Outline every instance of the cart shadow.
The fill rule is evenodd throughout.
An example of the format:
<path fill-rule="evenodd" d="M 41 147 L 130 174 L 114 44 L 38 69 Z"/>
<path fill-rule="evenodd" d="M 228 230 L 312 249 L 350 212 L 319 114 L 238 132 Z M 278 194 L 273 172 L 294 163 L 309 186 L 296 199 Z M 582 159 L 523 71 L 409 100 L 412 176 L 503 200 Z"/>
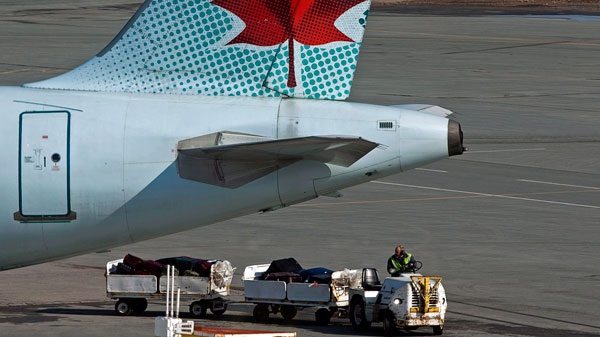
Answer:
<path fill-rule="evenodd" d="M 194 320 L 197 324 L 209 326 L 216 323 L 219 327 L 224 323 L 234 323 L 248 325 L 248 328 L 260 330 L 268 330 L 273 327 L 277 327 L 277 329 L 294 328 L 298 328 L 317 333 L 345 336 L 382 336 L 383 332 L 382 327 L 374 326 L 364 331 L 357 331 L 353 329 L 350 323 L 340 319 L 333 319 L 329 325 L 318 325 L 314 320 L 301 318 L 297 318 L 290 320 L 275 316 L 270 317 L 266 322 L 258 323 L 254 321 L 251 313 L 245 314 L 236 313 L 217 315 L 208 314 L 204 317 L 196 317 L 188 312 L 180 312 L 180 318 Z M 53 307 L 35 310 L 34 312 L 40 314 L 74 316 L 111 316 L 116 318 L 129 319 L 133 318 L 150 319 L 165 315 L 165 311 L 149 310 L 139 314 L 127 316 L 120 316 L 111 308 L 104 307 L 68 308 L 58 307 Z M 427 336 L 432 334 L 427 330 L 423 329 L 418 331 L 411 331 L 399 330 L 396 336 Z"/>
<path fill-rule="evenodd" d="M 41 309 L 34 311 L 37 313 L 43 314 L 66 315 L 96 316 L 116 316 L 113 310 L 98 308 L 91 309 L 87 308 L 62 308 L 57 307 L 53 308 L 49 308 Z"/>

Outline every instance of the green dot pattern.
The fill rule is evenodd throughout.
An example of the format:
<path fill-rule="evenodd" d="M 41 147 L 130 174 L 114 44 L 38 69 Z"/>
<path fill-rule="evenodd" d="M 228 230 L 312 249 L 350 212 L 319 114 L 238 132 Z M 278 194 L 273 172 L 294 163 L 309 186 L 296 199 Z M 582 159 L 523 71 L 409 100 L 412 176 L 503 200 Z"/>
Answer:
<path fill-rule="evenodd" d="M 322 48 L 306 46 L 302 47 L 302 80 L 305 90 L 305 96 L 324 99 L 342 99 L 349 95 L 354 72 L 356 68 L 360 45 L 356 43 L 342 45 L 334 48 Z"/>
<path fill-rule="evenodd" d="M 149 2 L 134 22 L 124 29 L 124 33 L 104 52 L 71 72 L 40 83 L 39 87 L 101 91 L 185 94 L 215 96 L 248 96 L 277 97 L 282 96 L 327 99 L 344 99 L 349 95 L 361 42 L 335 42 L 320 46 L 306 46 L 296 42 L 296 88 L 287 87 L 289 68 L 289 51 L 287 42 L 275 46 L 262 47 L 245 44 L 227 44 L 246 27 L 239 17 L 206 0 L 154 0 Z M 359 20 L 366 21 L 367 11 L 356 23 L 357 29 L 364 29 Z"/>

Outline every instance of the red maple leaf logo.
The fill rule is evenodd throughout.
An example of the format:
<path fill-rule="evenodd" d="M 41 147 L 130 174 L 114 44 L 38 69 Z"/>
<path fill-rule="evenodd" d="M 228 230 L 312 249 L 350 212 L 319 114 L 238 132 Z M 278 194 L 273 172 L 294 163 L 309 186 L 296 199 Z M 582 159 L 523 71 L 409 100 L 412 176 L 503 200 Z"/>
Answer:
<path fill-rule="evenodd" d="M 227 44 L 245 43 L 260 46 L 273 46 L 288 41 L 289 59 L 289 71 L 287 87 L 296 87 L 294 65 L 294 40 L 305 45 L 320 45 L 332 42 L 355 42 L 337 29 L 334 23 L 341 15 L 364 0 L 214 0 L 213 3 L 233 13 L 242 19 L 246 25 L 245 29 L 231 41 Z"/>

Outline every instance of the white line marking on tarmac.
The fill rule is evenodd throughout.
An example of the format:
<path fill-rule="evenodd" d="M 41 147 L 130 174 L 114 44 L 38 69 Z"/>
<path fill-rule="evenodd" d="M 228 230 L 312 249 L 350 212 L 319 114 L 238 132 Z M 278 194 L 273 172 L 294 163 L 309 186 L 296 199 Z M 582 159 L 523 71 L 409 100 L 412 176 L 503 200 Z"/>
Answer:
<path fill-rule="evenodd" d="M 440 170 L 431 169 L 419 168 L 414 169 L 416 170 L 432 172 L 443 173 L 448 173 L 448 171 Z"/>
<path fill-rule="evenodd" d="M 470 150 L 466 152 L 467 154 L 470 153 L 489 153 L 504 152 L 508 152 L 527 151 L 543 151 L 547 149 L 545 148 L 533 148 L 529 149 L 512 149 L 494 150 L 490 150 L 474 151 Z"/>
<path fill-rule="evenodd" d="M 491 197 L 503 198 L 521 200 L 536 202 L 562 205 L 589 208 L 600 209 L 600 206 L 596 206 L 590 205 L 569 203 L 546 200 L 528 198 L 518 197 L 507 195 L 490 194 L 484 193 L 466 191 L 447 189 L 430 187 L 413 185 L 393 183 L 387 182 L 376 181 L 372 181 L 372 183 L 397 186 L 408 187 L 422 189 L 434 190 L 441 191 L 458 193 Z"/>
<path fill-rule="evenodd" d="M 577 185 L 567 184 L 548 182 L 540 181 L 524 179 L 517 179 L 517 181 L 527 182 L 532 183 L 544 184 L 561 186 L 570 187 L 574 187 L 588 189 L 592 189 L 596 190 L 600 189 L 600 188 L 596 187 L 587 186 Z"/>

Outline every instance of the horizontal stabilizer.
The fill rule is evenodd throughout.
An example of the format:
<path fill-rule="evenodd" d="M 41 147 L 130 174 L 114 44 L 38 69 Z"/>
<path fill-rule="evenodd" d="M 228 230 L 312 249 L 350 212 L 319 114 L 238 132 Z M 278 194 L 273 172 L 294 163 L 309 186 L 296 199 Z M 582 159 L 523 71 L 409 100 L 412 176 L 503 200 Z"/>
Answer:
<path fill-rule="evenodd" d="M 278 140 L 252 135 L 229 132 L 220 132 L 212 134 L 185 140 L 179 142 L 177 164 L 179 174 L 182 178 L 230 188 L 236 188 L 300 160 L 312 160 L 347 167 L 351 165 L 375 148 L 379 144 L 356 137 L 316 136 Z"/>
<path fill-rule="evenodd" d="M 116 92 L 186 94 L 212 96 L 237 96 L 292 97 L 340 100 L 348 97 L 356 67 L 371 0 L 330 0 L 308 1 L 284 0 L 146 0 L 113 41 L 92 59 L 72 71 L 44 81 L 26 84 L 25 87 L 73 90 Z"/>

